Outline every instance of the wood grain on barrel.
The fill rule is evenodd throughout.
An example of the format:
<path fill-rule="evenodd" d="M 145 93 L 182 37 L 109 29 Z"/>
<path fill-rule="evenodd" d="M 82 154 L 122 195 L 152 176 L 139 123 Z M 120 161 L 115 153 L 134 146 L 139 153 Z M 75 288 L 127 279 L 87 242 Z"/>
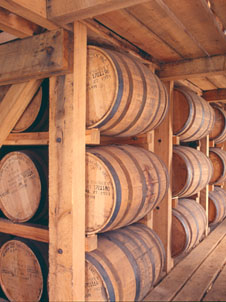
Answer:
<path fill-rule="evenodd" d="M 179 202 L 176 208 L 173 209 L 172 230 L 172 254 L 174 257 L 180 254 L 185 251 L 187 251 L 196 245 L 200 240 L 204 234 L 207 224 L 207 218 L 204 210 L 201 205 L 194 200 L 190 199 L 179 199 Z"/>
<path fill-rule="evenodd" d="M 168 98 L 166 90 L 164 86 L 154 73 L 149 69 L 131 56 L 92 46 L 88 46 L 88 67 L 87 100 L 87 128 L 98 127 L 104 135 L 119 136 L 125 137 L 149 131 L 155 128 L 163 119 L 168 108 Z"/>
<path fill-rule="evenodd" d="M 42 271 L 38 260 L 32 250 L 25 244 L 17 240 L 11 240 L 4 244 L 0 251 L 0 280 L 1 286 L 5 294 L 10 301 L 39 301 L 42 295 L 43 287 L 43 282 Z"/>
<path fill-rule="evenodd" d="M 4 156 L 0 162 L 0 206 L 3 213 L 10 219 L 15 222 L 25 222 L 32 218 L 36 213 L 39 208 L 41 199 L 44 202 L 47 196 L 47 189 L 44 188 L 44 183 L 46 186 L 47 178 L 47 171 L 45 171 L 45 162 L 35 155 L 35 153 L 23 151 L 13 151 Z M 37 160 L 39 160 L 40 167 L 39 168 Z M 45 213 L 38 213 L 42 216 Z M 43 209 L 45 206 L 43 203 Z"/>
<path fill-rule="evenodd" d="M 99 236 L 98 249 L 92 252 L 86 254 L 86 301 L 141 301 L 144 297 L 158 280 L 160 274 L 163 268 L 165 255 L 163 247 L 161 242 L 155 233 L 147 227 L 141 224 L 133 224 L 133 225 L 105 233 Z"/>
<path fill-rule="evenodd" d="M 224 182 L 226 179 L 226 168 L 225 170 L 226 164 L 226 151 L 219 149 L 221 148 L 215 148 L 213 147 L 209 149 L 209 157 L 213 165 L 213 173 L 212 177 L 210 181 L 210 184 L 215 184 Z"/>
<path fill-rule="evenodd" d="M 92 148 L 87 149 L 86 164 L 86 232 L 90 234 L 98 232 L 103 232 L 130 224 L 141 219 L 151 210 L 161 202 L 168 188 L 168 173 L 164 164 L 157 155 L 142 148 L 126 145 L 118 145 L 116 146 L 108 146 Z"/>
<path fill-rule="evenodd" d="M 199 140 L 204 137 L 207 136 L 213 127 L 215 118 L 214 112 L 211 106 L 202 98 L 192 91 L 185 87 L 179 87 L 174 89 L 173 102 L 174 102 L 173 125 L 173 131 L 174 135 L 178 135 L 181 141 L 186 141 L 184 142 Z"/>
<path fill-rule="evenodd" d="M 226 139 L 226 111 L 216 105 L 212 104 L 210 105 L 213 107 L 215 115 L 215 122 L 213 127 L 209 135 L 210 140 L 214 140 L 214 142 L 219 144 L 220 143 L 224 142 Z"/>
<path fill-rule="evenodd" d="M 197 150 L 190 147 L 179 146 L 175 146 L 173 152 L 173 162 L 172 167 L 173 177 L 172 190 L 173 196 L 185 197 L 193 195 L 197 193 L 206 186 L 209 182 L 212 176 L 213 171 L 213 167 L 211 162 L 209 158 L 203 153 Z"/>
<path fill-rule="evenodd" d="M 208 219 L 209 223 L 213 225 L 218 223 L 222 221 L 225 218 L 226 214 L 226 191 L 222 188 L 215 186 L 213 191 L 209 192 L 209 204 Z"/>

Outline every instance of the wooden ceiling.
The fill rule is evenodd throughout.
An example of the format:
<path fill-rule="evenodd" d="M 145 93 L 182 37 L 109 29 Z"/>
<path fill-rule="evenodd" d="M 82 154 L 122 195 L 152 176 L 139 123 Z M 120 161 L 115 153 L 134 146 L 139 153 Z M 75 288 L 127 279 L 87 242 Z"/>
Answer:
<path fill-rule="evenodd" d="M 174 80 L 184 83 L 199 92 L 211 90 L 221 91 L 221 100 L 226 99 L 224 91 L 226 87 L 226 67 L 225 63 L 226 53 L 226 0 L 220 0 L 99 0 L 25 0 L 0 0 L 0 44 L 16 39 L 20 39 L 62 27 L 72 31 L 71 21 L 80 20 L 88 26 L 89 42 L 118 48 L 136 55 L 148 64 L 153 63 L 160 78 L 167 80 Z"/>

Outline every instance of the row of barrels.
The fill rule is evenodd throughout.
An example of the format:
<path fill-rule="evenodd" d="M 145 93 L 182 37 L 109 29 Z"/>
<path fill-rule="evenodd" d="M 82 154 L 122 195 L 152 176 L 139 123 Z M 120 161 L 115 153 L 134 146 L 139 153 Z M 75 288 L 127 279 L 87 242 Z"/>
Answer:
<path fill-rule="evenodd" d="M 184 198 L 179 199 L 177 207 L 172 209 L 172 235 L 171 248 L 172 256 L 175 257 L 180 255 L 185 252 L 187 252 L 192 248 L 198 244 L 201 239 L 205 236 L 205 231 L 209 224 L 211 226 L 218 224 L 226 217 L 226 192 L 223 188 L 215 186 L 213 191 L 209 192 L 208 209 L 208 220 L 205 212 L 203 207 L 199 203 L 192 199 Z"/>
<path fill-rule="evenodd" d="M 164 163 L 156 154 L 139 147 L 127 145 L 109 145 L 97 147 L 87 148 L 86 157 L 86 230 L 88 234 L 104 232 L 134 223 L 142 219 L 145 215 L 158 206 L 168 190 L 169 184 L 168 172 Z M 0 161 L 0 208 L 4 215 L 15 222 L 25 222 L 31 219 L 35 221 L 47 218 L 48 214 L 48 169 L 44 154 L 39 154 L 31 150 L 18 150 L 6 154 Z M 172 174 L 172 188 L 173 196 L 188 197 L 197 193 L 209 183 L 219 183 L 226 179 L 225 165 L 226 159 L 226 152 L 218 148 L 210 148 L 210 159 L 199 151 L 191 147 L 175 146 L 173 151 Z"/>
<path fill-rule="evenodd" d="M 86 301 L 142 301 L 153 286 L 158 281 L 163 269 L 165 260 L 165 254 L 163 246 L 159 238 L 154 231 L 142 224 L 133 224 L 133 225 L 122 228 L 99 235 L 98 242 L 98 248 L 92 252 L 86 253 L 86 264 L 85 268 L 86 278 L 85 291 Z M 0 250 L 0 284 L 3 292 L 9 301 L 48 301 L 48 248 L 46 244 L 36 242 L 19 238 L 13 238 L 3 243 Z"/>
<path fill-rule="evenodd" d="M 94 46 L 88 46 L 87 59 L 87 109 L 86 124 L 87 128 L 99 128 L 102 135 L 124 137 L 132 136 L 147 132 L 154 129 L 163 121 L 169 106 L 169 99 L 165 86 L 153 72 L 143 64 L 133 57 L 114 51 Z M 173 95 L 173 134 L 179 136 L 181 141 L 187 142 L 192 141 L 199 140 L 209 134 L 211 140 L 220 143 L 226 140 L 226 112 L 221 108 L 213 104 L 210 104 L 194 92 L 185 87 L 175 87 Z M 46 79 L 43 84 L 39 89 L 13 130 L 14 132 L 29 131 L 34 131 L 46 129 L 48 113 L 48 82 Z"/>

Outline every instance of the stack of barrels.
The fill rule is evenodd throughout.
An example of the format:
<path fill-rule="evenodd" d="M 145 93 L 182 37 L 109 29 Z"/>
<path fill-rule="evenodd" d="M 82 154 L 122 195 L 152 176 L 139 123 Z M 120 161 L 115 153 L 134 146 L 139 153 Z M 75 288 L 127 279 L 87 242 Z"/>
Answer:
<path fill-rule="evenodd" d="M 86 301 L 141 301 L 158 280 L 164 266 L 165 254 L 161 241 L 155 232 L 139 221 L 160 203 L 168 189 L 169 183 L 167 170 L 161 159 L 154 153 L 137 146 L 119 144 L 87 148 L 86 159 L 86 235 L 98 234 L 98 248 L 92 252 L 86 253 Z M 164 118 L 168 108 L 168 98 L 166 89 L 159 79 L 145 66 L 132 57 L 106 49 L 90 46 L 88 50 L 87 117 L 87 128 L 98 127 L 104 136 L 129 137 L 150 131 L 158 126 Z"/>
<path fill-rule="evenodd" d="M 0 172 L 0 209 L 3 215 L 10 220 L 17 223 L 22 223 L 30 221 L 47 224 L 48 215 L 48 162 L 47 151 L 40 147 L 34 148 L 16 147 L 4 147 L 1 149 Z M 1 234 L 0 241 L 0 283 L 2 292 L 0 295 L 6 298 L 0 301 L 48 301 L 47 288 L 48 260 L 48 245 L 43 243 L 16 237 Z M 44 131 L 48 129 L 48 80 L 44 80 L 14 128 L 12 132 L 16 133 L 30 131 Z"/>
<path fill-rule="evenodd" d="M 184 252 L 188 251 L 198 243 L 204 235 L 206 229 L 209 223 L 216 223 L 220 221 L 225 217 L 226 201 L 223 189 L 217 187 L 214 191 L 209 193 L 209 213 L 207 218 L 203 208 L 197 201 L 192 198 L 209 184 L 216 184 L 224 182 L 226 178 L 224 167 L 225 168 L 226 152 L 218 148 L 210 148 L 208 157 L 203 153 L 191 147 L 193 141 L 200 140 L 208 135 L 210 139 L 217 143 L 222 143 L 226 138 L 226 123 L 225 114 L 223 110 L 214 105 L 212 106 L 196 93 L 185 87 L 178 87 L 174 89 L 173 100 L 173 129 L 174 135 L 178 135 L 182 144 L 174 147 L 172 169 L 173 175 L 172 192 L 174 197 L 179 197 L 178 205 L 173 210 L 172 237 L 172 256 L 177 256 Z"/>

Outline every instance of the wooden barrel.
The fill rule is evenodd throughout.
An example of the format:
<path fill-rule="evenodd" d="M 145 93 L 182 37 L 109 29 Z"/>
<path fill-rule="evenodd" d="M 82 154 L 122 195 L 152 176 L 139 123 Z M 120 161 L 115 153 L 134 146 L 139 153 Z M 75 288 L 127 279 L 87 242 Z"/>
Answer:
<path fill-rule="evenodd" d="M 108 232 L 100 235 L 98 242 L 98 249 L 86 254 L 86 301 L 142 301 L 152 287 L 158 280 L 163 268 L 165 256 L 163 246 L 160 240 L 153 230 L 141 224 L 134 224 L 117 230 Z"/>
<path fill-rule="evenodd" d="M 214 191 L 209 192 L 209 202 L 208 219 L 209 223 L 213 225 L 218 223 L 222 221 L 225 218 L 226 214 L 226 191 L 222 188 L 215 186 Z"/>
<path fill-rule="evenodd" d="M 214 184 L 221 183 L 225 181 L 226 181 L 226 168 L 225 170 L 226 164 L 226 151 L 222 150 L 219 148 L 210 148 L 209 151 L 209 157 L 213 165 L 213 173 L 212 177 L 210 181 L 210 184 Z"/>
<path fill-rule="evenodd" d="M 0 162 L 0 207 L 5 216 L 15 222 L 24 222 L 33 218 L 33 220 L 37 220 L 47 215 L 48 197 L 48 175 L 46 163 L 36 152 L 29 150 L 24 150 L 22 151 L 14 151 L 5 155 Z"/>
<path fill-rule="evenodd" d="M 47 301 L 47 264 L 48 252 L 47 245 L 43 248 L 44 244 L 34 244 L 34 242 L 23 239 L 14 239 L 5 243 L 0 250 L 0 282 L 3 292 L 10 301 L 41 301 Z M 45 248 L 45 255 L 43 252 Z"/>
<path fill-rule="evenodd" d="M 49 104 L 48 100 L 49 98 L 48 93 L 49 95 L 48 86 L 48 82 L 49 81 L 45 80 L 37 91 L 36 93 L 20 118 L 12 131 L 13 132 L 35 131 L 46 130 L 48 129 L 48 112 Z"/>
<path fill-rule="evenodd" d="M 146 132 L 155 128 L 162 122 L 168 109 L 168 95 L 165 87 L 154 73 L 144 65 L 131 56 L 93 46 L 88 46 L 88 59 L 87 94 L 87 127 L 90 128 L 98 127 L 103 135 L 116 136 L 124 137 Z"/>
<path fill-rule="evenodd" d="M 217 144 L 224 142 L 226 139 L 226 111 L 224 110 L 218 106 L 212 103 L 211 105 L 214 110 L 215 116 L 215 122 L 213 127 L 209 135 L 210 140 L 214 140 Z"/>
<path fill-rule="evenodd" d="M 105 146 L 87 149 L 86 160 L 86 232 L 90 234 L 99 232 L 103 232 L 134 223 L 142 218 L 157 205 L 163 198 L 168 188 L 169 183 L 167 170 L 164 164 L 157 155 L 142 148 L 126 145 L 118 145 L 116 146 Z"/>
<path fill-rule="evenodd" d="M 211 106 L 201 97 L 191 90 L 185 87 L 178 87 L 174 89 L 173 96 L 173 131 L 174 135 L 178 135 L 181 141 L 187 142 L 192 141 L 199 140 L 204 137 L 207 136 L 213 127 L 215 118 L 214 112 Z"/>
<path fill-rule="evenodd" d="M 207 225 L 207 218 L 205 212 L 203 208 L 199 203 L 194 200 L 190 199 L 179 199 L 178 206 L 172 210 L 172 243 L 171 248 L 173 257 L 180 255 L 181 253 L 189 250 L 197 244 L 201 239 L 206 229 Z"/>
<path fill-rule="evenodd" d="M 172 175 L 173 173 L 172 190 L 173 196 L 184 197 L 192 196 L 197 193 L 206 186 L 209 182 L 212 176 L 213 171 L 213 167 L 211 162 L 209 158 L 201 152 L 197 150 L 190 147 L 179 146 L 175 146 L 173 150 L 173 154 Z"/>

